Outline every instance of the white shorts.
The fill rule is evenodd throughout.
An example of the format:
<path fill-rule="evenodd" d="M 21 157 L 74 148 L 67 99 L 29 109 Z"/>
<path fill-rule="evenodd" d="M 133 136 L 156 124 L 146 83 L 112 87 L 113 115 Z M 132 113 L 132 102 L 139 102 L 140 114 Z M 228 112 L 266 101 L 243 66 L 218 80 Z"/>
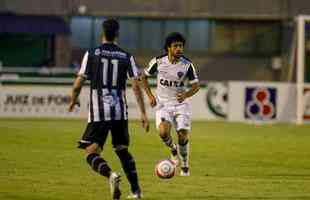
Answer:
<path fill-rule="evenodd" d="M 176 130 L 177 131 L 184 129 L 186 130 L 190 130 L 191 128 L 191 120 L 190 118 L 191 114 L 190 105 L 187 103 L 181 103 L 183 104 L 167 105 L 158 105 L 156 113 L 156 128 L 159 129 L 160 123 L 163 121 L 169 121 Z"/>

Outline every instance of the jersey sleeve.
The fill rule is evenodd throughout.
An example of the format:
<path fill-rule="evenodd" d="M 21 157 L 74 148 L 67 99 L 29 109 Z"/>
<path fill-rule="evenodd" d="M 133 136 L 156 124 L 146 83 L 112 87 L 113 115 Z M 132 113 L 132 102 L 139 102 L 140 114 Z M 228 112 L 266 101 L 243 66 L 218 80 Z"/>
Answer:
<path fill-rule="evenodd" d="M 149 62 L 148 69 L 147 67 L 144 71 L 147 76 L 149 76 L 156 75 L 158 71 L 158 67 L 157 60 L 158 59 L 154 58 Z"/>
<path fill-rule="evenodd" d="M 130 57 L 130 62 L 129 67 L 127 73 L 129 79 L 135 79 L 139 77 L 139 71 L 136 64 L 135 60 L 133 56 Z"/>
<path fill-rule="evenodd" d="M 78 73 L 78 75 L 84 77 L 84 78 L 89 80 L 91 76 L 90 71 L 91 71 L 90 69 L 90 65 L 89 52 L 87 51 L 84 55 L 81 65 L 80 69 Z"/>
<path fill-rule="evenodd" d="M 189 81 L 190 85 L 191 84 L 198 82 L 199 82 L 197 74 L 193 64 L 190 64 L 190 65 L 187 72 L 186 76 Z"/>

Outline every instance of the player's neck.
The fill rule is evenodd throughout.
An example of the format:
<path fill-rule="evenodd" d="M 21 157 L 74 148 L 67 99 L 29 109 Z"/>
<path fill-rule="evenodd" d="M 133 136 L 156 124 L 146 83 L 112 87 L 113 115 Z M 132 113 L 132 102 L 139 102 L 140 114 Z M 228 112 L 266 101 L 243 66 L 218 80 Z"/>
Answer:
<path fill-rule="evenodd" d="M 178 62 L 179 58 L 176 57 L 171 55 L 172 54 L 168 54 L 168 59 L 170 63 L 175 64 Z"/>
<path fill-rule="evenodd" d="M 116 40 L 110 41 L 106 40 L 106 39 L 104 36 L 102 39 L 102 44 L 117 44 L 117 41 Z"/>

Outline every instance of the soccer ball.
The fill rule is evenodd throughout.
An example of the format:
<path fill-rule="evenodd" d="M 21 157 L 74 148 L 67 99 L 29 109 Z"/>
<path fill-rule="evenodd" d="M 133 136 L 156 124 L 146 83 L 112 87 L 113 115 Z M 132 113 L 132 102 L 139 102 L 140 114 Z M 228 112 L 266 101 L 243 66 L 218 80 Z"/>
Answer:
<path fill-rule="evenodd" d="M 172 160 L 166 159 L 164 160 L 159 161 L 155 167 L 155 175 L 160 178 L 163 179 L 168 179 L 172 178 L 175 174 L 176 170 L 176 167 Z"/>

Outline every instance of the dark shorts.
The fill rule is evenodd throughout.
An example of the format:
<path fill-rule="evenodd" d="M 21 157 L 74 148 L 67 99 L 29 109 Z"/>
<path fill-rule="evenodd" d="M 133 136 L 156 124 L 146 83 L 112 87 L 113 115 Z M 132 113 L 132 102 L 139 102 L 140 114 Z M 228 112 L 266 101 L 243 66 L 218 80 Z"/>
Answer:
<path fill-rule="evenodd" d="M 79 142 L 79 146 L 77 147 L 85 149 L 88 146 L 94 143 L 97 143 L 102 149 L 104 145 L 110 130 L 111 133 L 112 141 L 113 148 L 114 147 L 121 145 L 128 146 L 129 144 L 128 122 L 127 120 L 114 120 L 112 121 L 108 121 L 92 122 L 88 123 L 88 124 L 84 133 L 81 140 Z"/>

